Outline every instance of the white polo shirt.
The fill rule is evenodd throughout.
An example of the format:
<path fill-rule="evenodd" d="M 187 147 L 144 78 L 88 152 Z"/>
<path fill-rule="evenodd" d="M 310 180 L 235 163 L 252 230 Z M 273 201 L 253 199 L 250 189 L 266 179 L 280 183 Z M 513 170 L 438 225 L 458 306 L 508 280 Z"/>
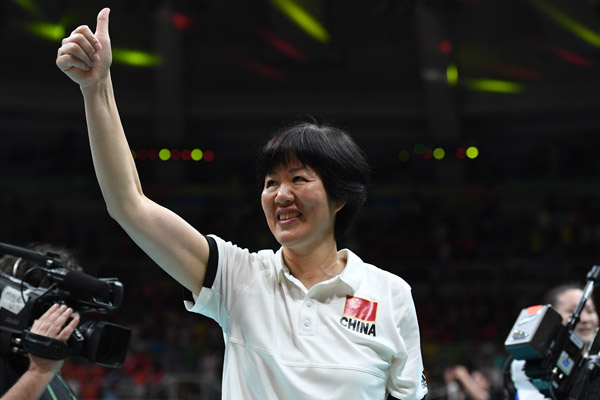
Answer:
<path fill-rule="evenodd" d="M 427 392 L 423 371 L 418 323 L 409 285 L 397 276 L 365 263 L 349 250 L 341 250 L 340 255 L 347 260 L 346 266 L 340 275 L 306 289 L 302 283 L 290 274 L 282 259 L 282 251 L 263 250 L 254 254 L 212 235 L 218 247 L 218 265 L 215 279 L 211 288 L 203 288 L 198 296 L 194 296 L 194 303 L 186 301 L 186 309 L 214 318 L 224 330 L 225 351 L 222 399 L 275 399 L 345 399 L 384 400 L 388 394 L 403 400 L 421 400 Z"/>

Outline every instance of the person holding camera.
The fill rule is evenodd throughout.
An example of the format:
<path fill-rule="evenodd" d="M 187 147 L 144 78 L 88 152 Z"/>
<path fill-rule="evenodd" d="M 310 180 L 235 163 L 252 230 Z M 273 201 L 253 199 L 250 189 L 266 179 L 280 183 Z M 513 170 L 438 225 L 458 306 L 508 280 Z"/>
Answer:
<path fill-rule="evenodd" d="M 0 355 L 0 396 L 0 400 L 75 400 L 76 396 L 66 382 L 60 376 L 63 360 L 52 360 L 34 356 L 30 354 L 10 353 Z M 79 315 L 70 308 L 64 305 L 54 304 L 33 322 L 29 332 L 39 335 L 63 341 L 67 341 L 76 328 L 79 322 Z M 0 258 L 0 270 L 5 273 L 37 285 L 41 283 L 42 276 L 35 271 L 30 271 L 36 264 L 28 260 L 8 255 Z M 47 245 L 29 246 L 34 250 L 60 254 L 66 268 L 80 271 L 81 268 L 70 254 L 64 250 Z"/>
<path fill-rule="evenodd" d="M 113 91 L 110 68 L 112 57 L 108 27 L 108 8 L 98 14 L 96 32 L 83 25 L 75 29 L 58 50 L 56 64 L 71 79 L 78 84 L 83 95 L 91 149 L 97 177 L 109 213 L 153 260 L 193 294 L 193 302 L 185 303 L 188 309 L 216 320 L 223 330 L 226 344 L 222 387 L 223 399 L 385 399 L 388 395 L 405 400 L 420 400 L 427 394 L 416 312 L 410 287 L 402 278 L 364 262 L 348 249 L 337 250 L 337 241 L 359 212 L 366 199 L 369 169 L 362 151 L 346 132 L 334 127 L 312 123 L 297 124 L 279 132 L 265 145 L 259 155 L 258 170 L 262 186 L 261 203 L 268 227 L 281 246 L 276 252 L 269 249 L 251 252 L 213 235 L 205 236 L 173 212 L 159 205 L 144 195 L 134 161 L 119 116 Z"/>
<path fill-rule="evenodd" d="M 583 296 L 583 290 L 578 284 L 566 284 L 554 288 L 549 291 L 545 297 L 545 304 L 549 304 L 562 316 L 563 324 L 567 323 L 571 315 L 575 310 Z M 583 353 L 587 353 L 596 335 L 599 325 L 599 318 L 592 297 L 586 301 L 585 307 L 581 313 L 579 323 L 575 326 L 574 333 L 584 342 Z M 514 385 L 515 393 L 515 399 L 522 400 L 542 400 L 546 399 L 529 380 L 524 371 L 525 360 L 513 360 L 510 366 L 510 376 Z"/>
<path fill-rule="evenodd" d="M 4 355 L 0 357 L 0 394 L 3 394 L 0 400 L 30 400 L 41 399 L 46 400 L 75 399 L 74 394 L 60 375 L 63 360 L 50 360 L 30 355 Z M 55 304 L 34 322 L 30 330 L 32 333 L 64 341 L 68 339 L 79 323 L 79 316 L 72 309 L 63 305 Z"/>

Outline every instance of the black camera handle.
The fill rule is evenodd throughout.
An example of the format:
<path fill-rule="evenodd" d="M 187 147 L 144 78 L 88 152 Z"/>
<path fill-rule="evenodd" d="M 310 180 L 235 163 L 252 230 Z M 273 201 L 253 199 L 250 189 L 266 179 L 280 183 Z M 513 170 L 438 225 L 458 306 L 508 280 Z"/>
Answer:
<path fill-rule="evenodd" d="M 17 246 L 11 245 L 6 243 L 0 242 L 0 252 L 8 254 L 15 256 L 24 258 L 35 261 L 40 265 L 43 265 L 49 268 L 54 268 L 62 266 L 60 258 L 58 255 L 51 253 L 44 254 L 40 252 Z"/>
<path fill-rule="evenodd" d="M 572 314 L 567 325 L 567 328 L 569 332 L 573 331 L 575 327 L 580 320 L 580 315 L 584 308 L 587 301 L 592 294 L 595 285 L 600 278 L 600 266 L 594 265 L 587 275 L 587 283 L 583 291 L 582 297 L 578 305 Z"/>
<path fill-rule="evenodd" d="M 53 360 L 63 360 L 67 355 L 68 346 L 66 342 L 56 339 L 32 333 L 28 330 L 24 330 L 20 345 L 26 352 L 38 357 Z"/>

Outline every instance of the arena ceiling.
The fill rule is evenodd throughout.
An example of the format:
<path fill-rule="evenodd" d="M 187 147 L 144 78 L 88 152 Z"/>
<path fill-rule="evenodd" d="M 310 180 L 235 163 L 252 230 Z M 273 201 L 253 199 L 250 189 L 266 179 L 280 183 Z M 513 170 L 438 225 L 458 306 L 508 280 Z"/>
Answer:
<path fill-rule="evenodd" d="M 80 1 L 8 0 L 0 3 L 0 88 L 0 127 L 11 140 L 24 140 L 42 145 L 49 139 L 48 131 L 82 128 L 82 106 L 79 92 L 53 65 L 60 39 L 82 22 L 94 27 L 96 14 L 104 6 L 111 7 L 111 37 L 115 55 L 113 75 L 122 116 L 134 138 L 138 135 L 159 145 L 182 146 L 200 134 L 219 134 L 224 141 L 213 140 L 214 146 L 230 146 L 249 136 L 259 136 L 300 115 L 312 114 L 351 127 L 364 143 L 380 149 L 390 143 L 462 143 L 504 139 L 513 143 L 571 137 L 589 147 L 600 133 L 600 6 L 598 0 L 262 0 L 158 0 Z M 243 145 L 234 153 L 233 159 L 243 153 Z"/>

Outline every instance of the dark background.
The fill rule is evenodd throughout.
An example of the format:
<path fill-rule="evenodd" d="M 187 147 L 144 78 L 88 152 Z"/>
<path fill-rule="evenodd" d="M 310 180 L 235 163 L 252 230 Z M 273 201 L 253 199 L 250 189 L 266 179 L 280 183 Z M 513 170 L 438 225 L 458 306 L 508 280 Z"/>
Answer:
<path fill-rule="evenodd" d="M 120 370 L 107 370 L 75 359 L 67 363 L 65 374 L 84 398 L 175 398 L 209 398 L 219 387 L 222 339 L 218 326 L 203 317 L 183 312 L 181 289 L 134 245 L 107 213 L 93 173 L 80 91 L 54 64 L 60 40 L 81 23 L 95 28 L 95 17 L 102 7 L 111 6 L 110 29 L 113 49 L 141 51 L 159 56 L 162 61 L 150 66 L 132 66 L 115 57 L 112 75 L 121 115 L 147 196 L 179 213 L 203 233 L 213 233 L 251 250 L 275 246 L 262 214 L 253 166 L 256 150 L 273 131 L 308 114 L 346 129 L 364 149 L 374 171 L 369 201 L 360 218 L 342 242 L 367 261 L 400 275 L 412 285 L 420 323 L 425 363 L 432 392 L 428 398 L 437 398 L 442 369 L 456 362 L 486 369 L 495 383 L 506 355 L 502 345 L 520 309 L 539 302 L 551 286 L 569 281 L 584 283 L 587 271 L 599 261 L 600 221 L 600 139 L 600 7 L 597 0 L 519 0 L 373 1 L 267 0 L 79 1 L 0 1 L 0 241 L 18 245 L 44 241 L 72 248 L 90 275 L 119 277 L 124 283 L 128 300 L 108 317 L 135 330 L 128 361 Z M 296 4 L 325 28 L 329 39 L 315 40 L 282 10 L 279 4 Z M 139 155 L 164 148 L 212 150 L 215 160 L 154 160 Z M 457 150 L 474 146 L 480 151 L 476 158 L 457 157 Z M 43 23 L 60 28 L 52 34 L 39 33 Z M 439 146 L 447 154 L 440 161 L 429 156 Z M 453 65 L 459 78 L 447 78 Z"/>

